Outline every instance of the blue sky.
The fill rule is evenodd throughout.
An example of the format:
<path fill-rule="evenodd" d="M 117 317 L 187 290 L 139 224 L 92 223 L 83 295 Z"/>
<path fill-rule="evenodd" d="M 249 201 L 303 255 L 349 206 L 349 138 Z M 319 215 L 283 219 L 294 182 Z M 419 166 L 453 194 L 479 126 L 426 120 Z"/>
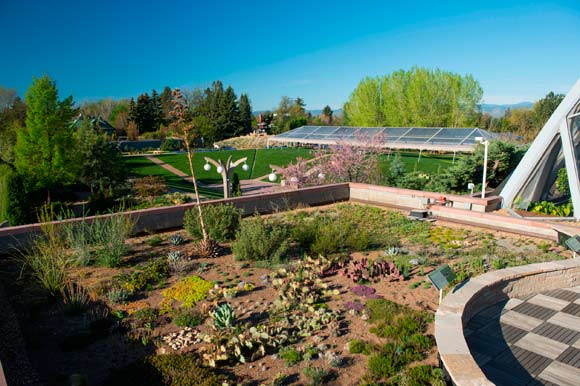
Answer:
<path fill-rule="evenodd" d="M 328 105 L 339 109 L 361 79 L 416 65 L 473 74 L 484 88 L 484 101 L 490 103 L 508 103 L 537 100 L 551 90 L 566 93 L 580 76 L 580 1 L 406 1 L 218 1 L 80 1 L 0 0 L 0 35 L 2 39 L 0 62 L 0 85 L 17 89 L 22 96 L 34 77 L 46 73 L 56 80 L 61 96 L 72 94 L 77 101 L 114 97 L 129 97 L 168 85 L 172 87 L 205 87 L 216 79 L 232 85 L 237 93 L 248 92 L 256 111 L 276 107 L 281 96 L 302 97 L 312 110 Z"/>

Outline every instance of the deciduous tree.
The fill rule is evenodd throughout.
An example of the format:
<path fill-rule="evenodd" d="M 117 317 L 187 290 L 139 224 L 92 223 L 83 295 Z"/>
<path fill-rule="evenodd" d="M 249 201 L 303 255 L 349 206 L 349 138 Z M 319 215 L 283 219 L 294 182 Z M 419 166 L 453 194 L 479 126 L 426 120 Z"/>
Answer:
<path fill-rule="evenodd" d="M 437 69 L 431 70 L 415 67 L 408 71 L 400 70 L 384 76 L 372 78 L 368 77 L 362 80 L 353 92 L 344 107 L 344 115 L 348 124 L 356 126 L 396 126 L 455 127 L 472 125 L 477 117 L 478 108 L 483 92 L 478 82 L 470 75 L 461 75 Z"/>

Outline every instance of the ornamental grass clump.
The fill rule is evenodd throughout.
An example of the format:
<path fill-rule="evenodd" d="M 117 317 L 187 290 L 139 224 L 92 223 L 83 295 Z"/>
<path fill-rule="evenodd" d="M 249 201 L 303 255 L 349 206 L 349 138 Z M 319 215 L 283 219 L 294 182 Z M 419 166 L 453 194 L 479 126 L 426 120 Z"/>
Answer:
<path fill-rule="evenodd" d="M 120 264 L 122 256 L 127 252 L 128 248 L 125 241 L 129 237 L 134 225 L 133 221 L 127 216 L 121 213 L 107 215 L 97 219 L 92 223 L 96 260 L 98 264 L 108 267 L 115 267 Z"/>
<path fill-rule="evenodd" d="M 83 287 L 71 281 L 69 281 L 63 289 L 62 294 L 63 310 L 65 314 L 70 315 L 77 315 L 83 313 L 89 306 L 91 299 L 89 294 L 87 290 Z"/>
<path fill-rule="evenodd" d="M 60 228 L 53 222 L 51 222 L 52 214 L 47 208 L 41 214 L 40 218 L 42 235 L 36 238 L 30 250 L 21 254 L 23 267 L 29 269 L 36 281 L 49 293 L 53 296 L 59 297 L 69 280 L 67 273 L 67 268 L 71 266 L 74 260 L 66 251 L 66 245 L 65 236 Z"/>

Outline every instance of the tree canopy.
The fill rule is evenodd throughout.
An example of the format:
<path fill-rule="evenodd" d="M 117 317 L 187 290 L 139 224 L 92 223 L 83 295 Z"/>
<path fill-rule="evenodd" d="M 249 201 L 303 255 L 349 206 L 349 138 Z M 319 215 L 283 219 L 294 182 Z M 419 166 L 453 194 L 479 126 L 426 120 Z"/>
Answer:
<path fill-rule="evenodd" d="M 347 124 L 355 126 L 389 126 L 450 127 L 472 126 L 477 116 L 478 106 L 483 94 L 481 86 L 471 75 L 461 75 L 438 69 L 431 70 L 423 68 L 415 67 L 410 70 L 399 70 L 381 77 L 368 77 L 362 80 L 350 96 L 344 107 L 344 113 Z"/>
<path fill-rule="evenodd" d="M 73 108 L 72 95 L 59 102 L 58 93 L 55 82 L 46 75 L 40 78 L 34 78 L 33 83 L 27 92 L 25 98 L 27 109 L 25 127 L 18 129 L 15 150 L 15 165 L 18 173 L 22 175 L 31 188 L 42 189 L 49 189 L 59 184 L 68 184 L 76 179 L 75 173 L 77 166 L 73 134 L 74 130 L 71 122 L 77 111 Z"/>

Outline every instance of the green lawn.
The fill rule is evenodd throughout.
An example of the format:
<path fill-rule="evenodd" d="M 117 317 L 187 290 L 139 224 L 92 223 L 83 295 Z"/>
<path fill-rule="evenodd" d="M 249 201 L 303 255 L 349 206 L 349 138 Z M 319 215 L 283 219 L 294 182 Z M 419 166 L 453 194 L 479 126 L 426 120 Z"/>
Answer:
<path fill-rule="evenodd" d="M 313 158 L 312 150 L 301 148 L 288 148 L 286 149 L 269 149 L 202 152 L 195 153 L 193 162 L 196 175 L 199 181 L 206 184 L 215 183 L 221 183 L 221 178 L 212 164 L 210 171 L 205 171 L 203 167 L 205 163 L 204 157 L 209 157 L 216 160 L 220 159 L 225 162 L 231 154 L 233 162 L 243 157 L 248 157 L 247 163 L 250 169 L 245 172 L 240 165 L 235 169 L 241 180 L 257 178 L 264 176 L 271 172 L 269 165 L 272 164 L 283 167 L 294 161 L 299 157 L 306 159 Z M 401 157 L 407 171 L 411 172 L 415 170 L 434 175 L 452 165 L 453 155 L 436 155 L 422 154 L 420 162 L 418 158 L 419 152 L 402 152 Z M 169 186 L 188 191 L 192 189 L 191 185 L 159 166 L 151 162 L 144 157 L 126 157 L 125 159 L 131 174 L 140 177 L 150 175 L 160 175 L 164 176 Z M 190 176 L 189 166 L 186 154 L 159 155 L 158 158 Z M 383 166 L 387 167 L 393 156 L 382 155 L 378 158 Z"/>
<path fill-rule="evenodd" d="M 257 178 L 269 174 L 272 170 L 268 167 L 271 164 L 283 167 L 287 166 L 289 163 L 294 162 L 297 158 L 310 159 L 313 157 L 312 150 L 301 148 L 288 148 L 286 149 L 257 149 L 256 161 L 252 175 L 252 178 Z"/>
<path fill-rule="evenodd" d="M 251 178 L 251 167 L 254 161 L 256 150 L 240 150 L 236 151 L 196 152 L 194 155 L 193 164 L 197 179 L 205 184 L 221 182 L 221 176 L 217 173 L 216 168 L 211 164 L 211 171 L 205 171 L 203 167 L 206 162 L 203 157 L 208 157 L 216 160 L 222 160 L 224 163 L 231 154 L 232 158 L 232 163 L 243 157 L 247 157 L 247 163 L 250 167 L 250 170 L 244 172 L 240 164 L 235 170 L 241 180 Z M 157 157 L 181 171 L 191 176 L 188 160 L 186 154 L 170 154 L 168 155 L 161 155 Z"/>
<path fill-rule="evenodd" d="M 299 157 L 307 159 L 312 158 L 311 150 L 301 148 L 296 149 L 268 149 L 248 150 L 226 151 L 204 152 L 198 152 L 194 154 L 193 164 L 196 176 L 202 183 L 212 183 L 221 182 L 221 178 L 217 173 L 215 167 L 211 165 L 211 171 L 205 171 L 203 167 L 206 163 L 203 157 L 207 157 L 225 162 L 231 154 L 233 162 L 243 157 L 247 157 L 247 163 L 250 168 L 248 171 L 244 171 L 240 165 L 235 170 L 241 180 L 247 179 L 251 179 L 263 176 L 271 172 L 269 165 L 273 164 L 284 167 Z M 189 175 L 191 174 L 186 154 L 170 154 L 156 157 Z"/>
<path fill-rule="evenodd" d="M 156 164 L 144 157 L 124 157 L 125 163 L 128 167 L 130 175 L 137 177 L 143 177 L 152 175 L 155 176 L 163 176 L 168 187 L 171 188 L 177 189 L 183 192 L 194 193 L 193 185 Z M 223 198 L 223 192 L 205 188 L 199 188 L 201 196 L 202 195 L 209 198 Z"/>
<path fill-rule="evenodd" d="M 453 155 L 430 155 L 423 153 L 419 161 L 419 152 L 414 153 L 408 152 L 401 152 L 401 159 L 407 172 L 411 172 L 416 170 L 422 172 L 432 175 L 444 170 L 453 164 Z M 383 155 L 379 156 L 379 162 L 385 166 L 389 164 L 393 157 L 393 153 L 391 156 Z"/>

